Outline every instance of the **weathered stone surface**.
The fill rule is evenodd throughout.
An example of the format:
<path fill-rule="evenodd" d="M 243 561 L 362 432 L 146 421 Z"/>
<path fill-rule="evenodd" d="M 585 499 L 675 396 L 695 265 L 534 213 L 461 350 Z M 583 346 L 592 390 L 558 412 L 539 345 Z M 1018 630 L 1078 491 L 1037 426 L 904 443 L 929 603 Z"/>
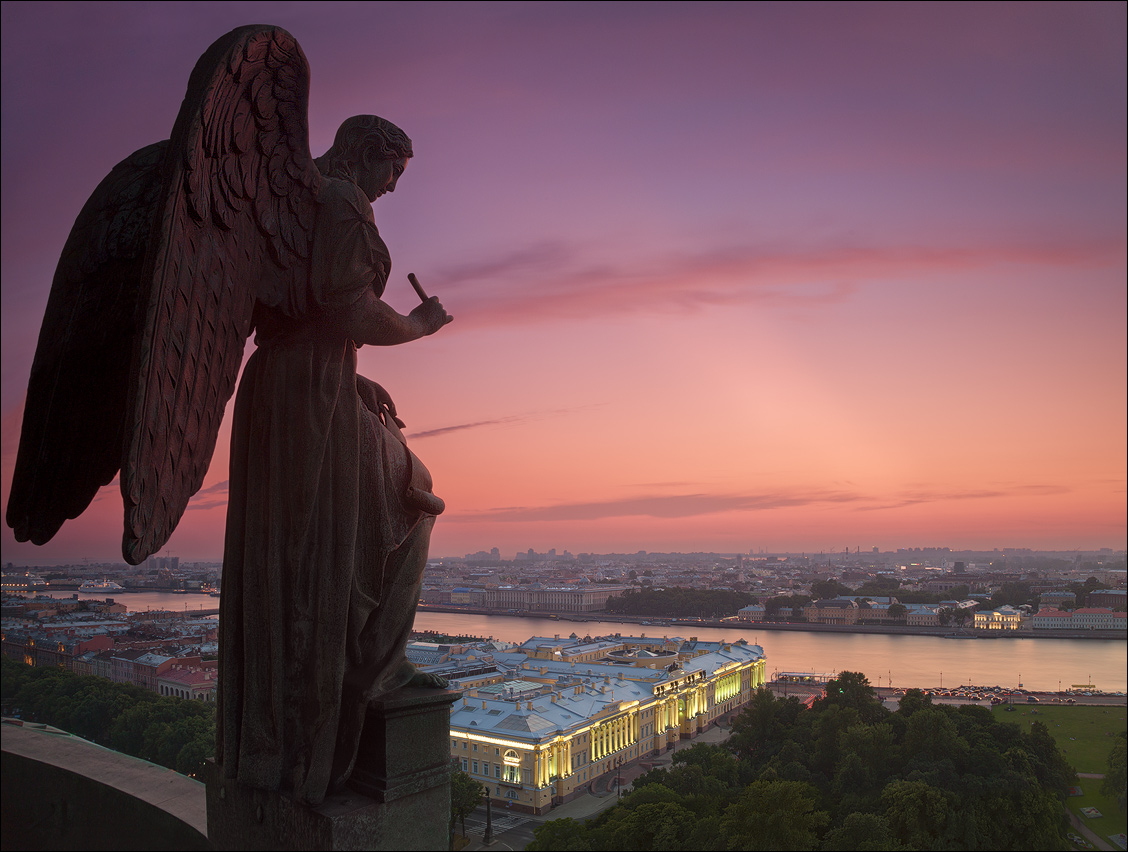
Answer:
<path fill-rule="evenodd" d="M 51 727 L 5 721 L 2 727 L 2 773 L 0 777 L 2 796 L 2 845 L 4 849 L 84 850 L 103 849 L 132 850 L 207 850 L 204 784 L 163 767 L 104 748 Z"/>
<path fill-rule="evenodd" d="M 448 750 L 449 708 L 457 692 L 405 688 L 374 702 L 368 713 L 356 766 L 347 790 L 329 795 L 317 806 L 306 805 L 278 793 L 250 787 L 222 777 L 218 767 L 210 765 L 207 783 L 209 839 L 214 849 L 312 850 L 430 850 L 448 847 L 450 788 L 450 767 Z"/>
<path fill-rule="evenodd" d="M 384 118 L 365 114 L 344 120 L 329 151 L 315 161 L 309 147 L 308 106 L 310 68 L 294 36 L 277 26 L 238 27 L 215 41 L 196 63 L 169 139 L 141 149 L 121 162 L 93 193 L 77 219 L 56 271 L 33 367 L 7 517 L 17 539 L 45 543 L 120 472 L 124 516 L 123 557 L 136 565 L 165 544 L 207 474 L 228 401 L 239 381 L 233 419 L 220 620 L 217 757 L 224 778 L 313 805 L 344 789 L 355 763 L 369 703 L 404 686 L 446 687 L 443 679 L 419 674 L 405 656 L 435 518 L 444 508 L 425 466 L 408 448 L 392 398 L 379 384 L 357 374 L 358 347 L 400 345 L 436 333 L 453 318 L 410 277 L 421 303 L 402 315 L 382 299 L 392 262 L 370 205 L 395 188 L 414 152 L 408 135 Z M 395 796 L 406 780 L 380 775 L 379 796 Z M 241 371 L 247 339 L 253 331 L 257 348 Z"/>

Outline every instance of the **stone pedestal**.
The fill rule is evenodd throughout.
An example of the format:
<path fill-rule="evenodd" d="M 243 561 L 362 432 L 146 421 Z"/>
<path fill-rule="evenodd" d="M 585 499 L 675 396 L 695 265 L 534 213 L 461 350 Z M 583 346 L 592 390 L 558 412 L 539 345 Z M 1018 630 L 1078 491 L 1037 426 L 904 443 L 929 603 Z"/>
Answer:
<path fill-rule="evenodd" d="M 207 783 L 208 839 L 215 850 L 430 850 L 447 848 L 450 812 L 449 706 L 460 696 L 455 691 L 402 689 L 370 705 L 355 768 L 347 790 L 327 797 L 319 807 L 308 807 L 271 791 L 259 790 L 223 778 L 219 766 L 211 766 Z"/>

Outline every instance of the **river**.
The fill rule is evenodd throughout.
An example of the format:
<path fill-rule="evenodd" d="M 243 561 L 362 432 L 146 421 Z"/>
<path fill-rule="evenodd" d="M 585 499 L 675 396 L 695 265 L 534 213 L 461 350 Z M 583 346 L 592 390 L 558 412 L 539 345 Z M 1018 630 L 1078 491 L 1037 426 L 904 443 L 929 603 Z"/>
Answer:
<path fill-rule="evenodd" d="M 1128 642 L 1121 640 L 1031 639 L 962 640 L 927 636 L 828 633 L 758 630 L 754 626 L 715 628 L 686 625 L 657 626 L 598 621 L 574 622 L 562 619 L 460 613 L 418 612 L 414 628 L 456 635 L 482 636 L 518 643 L 534 636 L 605 635 L 609 634 L 696 637 L 705 640 L 745 640 L 764 647 L 769 678 L 776 671 L 834 672 L 846 670 L 863 672 L 874 686 L 947 687 L 970 684 L 1054 691 L 1089 682 L 1105 692 L 1128 692 Z M 200 593 L 139 592 L 117 594 L 115 599 L 134 612 L 159 609 L 181 612 L 217 608 L 219 600 Z M 106 594 L 77 593 L 80 599 L 103 599 Z M 55 593 L 55 597 L 70 597 L 72 593 Z"/>
<path fill-rule="evenodd" d="M 964 640 L 938 637 L 877 634 L 854 634 L 759 630 L 754 627 L 712 628 L 686 625 L 654 626 L 597 621 L 576 622 L 553 619 L 432 612 L 418 612 L 415 621 L 416 629 L 463 635 L 490 636 L 500 640 L 520 642 L 532 636 L 604 635 L 608 634 L 695 637 L 704 640 L 745 640 L 764 647 L 769 679 L 775 671 L 836 672 L 846 670 L 863 672 L 874 686 L 941 687 L 953 688 L 961 684 L 1016 687 L 1021 683 L 1028 690 L 1055 691 L 1088 682 L 1107 692 L 1128 691 L 1128 643 L 1121 640 L 1026 639 Z"/>

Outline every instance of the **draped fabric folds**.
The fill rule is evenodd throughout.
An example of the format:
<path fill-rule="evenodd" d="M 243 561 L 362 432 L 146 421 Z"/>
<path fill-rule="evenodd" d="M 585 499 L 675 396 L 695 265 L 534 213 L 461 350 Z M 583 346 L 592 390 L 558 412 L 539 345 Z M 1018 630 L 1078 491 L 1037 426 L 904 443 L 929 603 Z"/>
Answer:
<path fill-rule="evenodd" d="M 256 307 L 257 349 L 246 365 L 235 405 L 221 608 L 221 683 L 217 750 L 226 776 L 316 805 L 351 773 L 368 700 L 403 685 L 412 673 L 403 654 L 412 624 L 434 518 L 405 502 L 414 462 L 393 423 L 390 431 L 363 377 L 356 376 L 356 345 L 337 330 L 338 320 L 370 288 L 382 294 L 391 261 L 373 222 L 371 208 L 354 184 L 326 178 L 321 189 L 310 284 L 304 310 Z"/>

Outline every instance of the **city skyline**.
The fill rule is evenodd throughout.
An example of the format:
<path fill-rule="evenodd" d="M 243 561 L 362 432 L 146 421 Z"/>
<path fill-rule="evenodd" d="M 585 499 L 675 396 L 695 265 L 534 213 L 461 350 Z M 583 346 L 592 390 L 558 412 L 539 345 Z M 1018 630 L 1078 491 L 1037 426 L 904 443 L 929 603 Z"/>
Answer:
<path fill-rule="evenodd" d="M 907 6 L 836 4 L 501 4 L 3 4 L 2 498 L 6 509 L 28 373 L 53 271 L 71 223 L 94 186 L 127 153 L 168 135 L 195 60 L 224 31 L 251 22 L 275 23 L 292 31 L 311 61 L 311 149 L 320 155 L 345 116 L 374 111 L 403 126 L 417 151 L 396 191 L 373 206 L 394 262 L 385 298 L 403 313 L 416 301 L 405 275 L 413 271 L 456 319 L 434 337 L 393 349 L 360 351 L 360 371 L 389 389 L 448 510 L 435 524 L 432 555 L 555 548 L 580 553 L 894 550 L 933 541 L 956 550 L 1013 547 L 1064 551 L 1126 548 L 1125 193 L 1125 7 L 1121 4 Z M 5 525 L 2 561 L 31 565 L 120 559 L 121 506 L 115 483 L 43 548 L 16 543 Z M 190 562 L 221 558 L 229 429 L 223 429 L 210 472 L 166 550 Z"/>

